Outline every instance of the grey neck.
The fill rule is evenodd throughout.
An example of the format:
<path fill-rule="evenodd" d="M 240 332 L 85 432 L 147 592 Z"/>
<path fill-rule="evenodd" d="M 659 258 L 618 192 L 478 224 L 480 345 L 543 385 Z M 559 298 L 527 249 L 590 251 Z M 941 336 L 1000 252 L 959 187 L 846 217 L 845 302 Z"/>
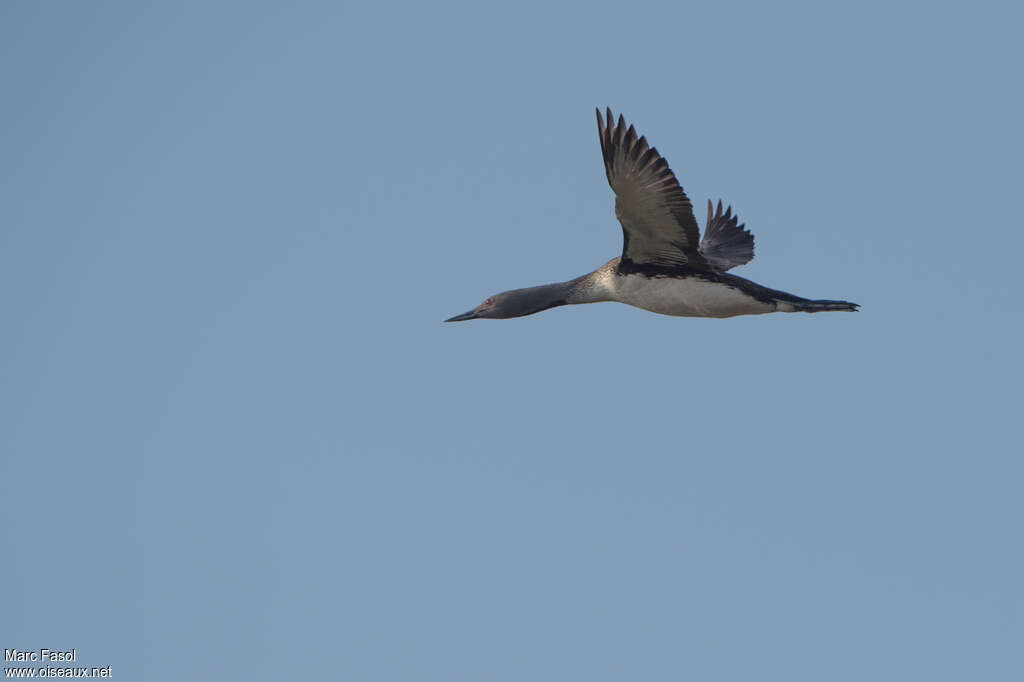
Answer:
<path fill-rule="evenodd" d="M 533 314 L 551 308 L 576 302 L 574 294 L 579 280 L 573 280 L 568 282 L 556 283 L 508 291 L 502 294 L 502 317 L 517 317 Z"/>

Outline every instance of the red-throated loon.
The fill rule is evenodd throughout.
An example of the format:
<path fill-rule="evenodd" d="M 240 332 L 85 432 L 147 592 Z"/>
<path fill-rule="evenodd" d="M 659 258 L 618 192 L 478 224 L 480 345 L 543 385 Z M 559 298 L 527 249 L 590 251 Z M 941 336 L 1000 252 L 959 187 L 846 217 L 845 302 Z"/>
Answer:
<path fill-rule="evenodd" d="M 561 305 L 609 301 L 616 301 L 665 315 L 718 318 L 775 312 L 857 311 L 858 304 L 837 300 L 810 300 L 763 286 L 725 272 L 752 259 L 754 239 L 728 208 L 723 214 L 721 200 L 715 209 L 709 200 L 705 234 L 701 240 L 692 205 L 664 158 L 620 116 L 616 124 L 609 108 L 606 122 L 597 110 L 598 130 L 607 178 L 616 196 L 615 212 L 623 230 L 623 254 L 594 271 L 571 281 L 503 292 L 490 297 L 469 312 L 449 318 L 447 322 L 486 318 L 510 318 L 528 315 Z"/>

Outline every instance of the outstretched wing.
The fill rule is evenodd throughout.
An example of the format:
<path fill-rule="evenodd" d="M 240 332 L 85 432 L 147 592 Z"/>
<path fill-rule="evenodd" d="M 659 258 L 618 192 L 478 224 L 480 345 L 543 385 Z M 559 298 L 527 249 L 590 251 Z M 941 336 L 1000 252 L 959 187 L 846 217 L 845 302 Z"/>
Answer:
<path fill-rule="evenodd" d="M 704 236 L 700 245 L 700 252 L 716 271 L 724 272 L 733 267 L 745 264 L 754 258 L 754 237 L 742 224 L 738 224 L 738 215 L 732 215 L 731 206 L 723 214 L 721 200 L 717 205 L 717 210 L 713 210 L 712 203 L 709 199 L 707 220 Z"/>
<path fill-rule="evenodd" d="M 598 109 L 597 114 L 599 134 L 608 181 L 616 196 L 615 211 L 623 229 L 624 241 L 621 263 L 625 265 L 687 266 L 710 269 L 699 249 L 699 230 L 691 203 L 665 160 L 654 147 L 649 147 L 644 137 L 638 137 L 633 125 L 627 127 L 621 114 L 616 125 L 609 107 L 604 121 Z"/>

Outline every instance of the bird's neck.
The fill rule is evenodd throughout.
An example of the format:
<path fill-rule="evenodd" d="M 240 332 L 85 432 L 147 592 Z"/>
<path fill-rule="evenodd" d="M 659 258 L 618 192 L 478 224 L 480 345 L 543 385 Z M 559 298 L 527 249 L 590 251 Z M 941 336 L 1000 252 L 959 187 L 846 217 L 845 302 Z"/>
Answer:
<path fill-rule="evenodd" d="M 537 286 L 506 292 L 510 300 L 510 309 L 515 311 L 514 317 L 529 315 L 558 306 L 579 302 L 574 299 L 575 280 L 568 282 L 556 283 Z"/>
<path fill-rule="evenodd" d="M 529 315 L 562 305 L 588 303 L 611 300 L 608 278 L 614 275 L 614 265 L 618 259 L 614 259 L 597 270 L 569 281 L 549 284 L 506 292 L 513 297 L 515 313 L 515 317 Z"/>

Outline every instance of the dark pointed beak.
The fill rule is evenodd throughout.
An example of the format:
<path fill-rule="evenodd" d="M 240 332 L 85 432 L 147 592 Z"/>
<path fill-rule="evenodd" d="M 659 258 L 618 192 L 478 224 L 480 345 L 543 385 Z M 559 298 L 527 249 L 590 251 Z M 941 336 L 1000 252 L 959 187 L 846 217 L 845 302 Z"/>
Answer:
<path fill-rule="evenodd" d="M 472 310 L 470 311 L 450 318 L 444 321 L 447 322 L 453 322 L 470 320 L 475 319 L 478 317 L 475 311 Z"/>

